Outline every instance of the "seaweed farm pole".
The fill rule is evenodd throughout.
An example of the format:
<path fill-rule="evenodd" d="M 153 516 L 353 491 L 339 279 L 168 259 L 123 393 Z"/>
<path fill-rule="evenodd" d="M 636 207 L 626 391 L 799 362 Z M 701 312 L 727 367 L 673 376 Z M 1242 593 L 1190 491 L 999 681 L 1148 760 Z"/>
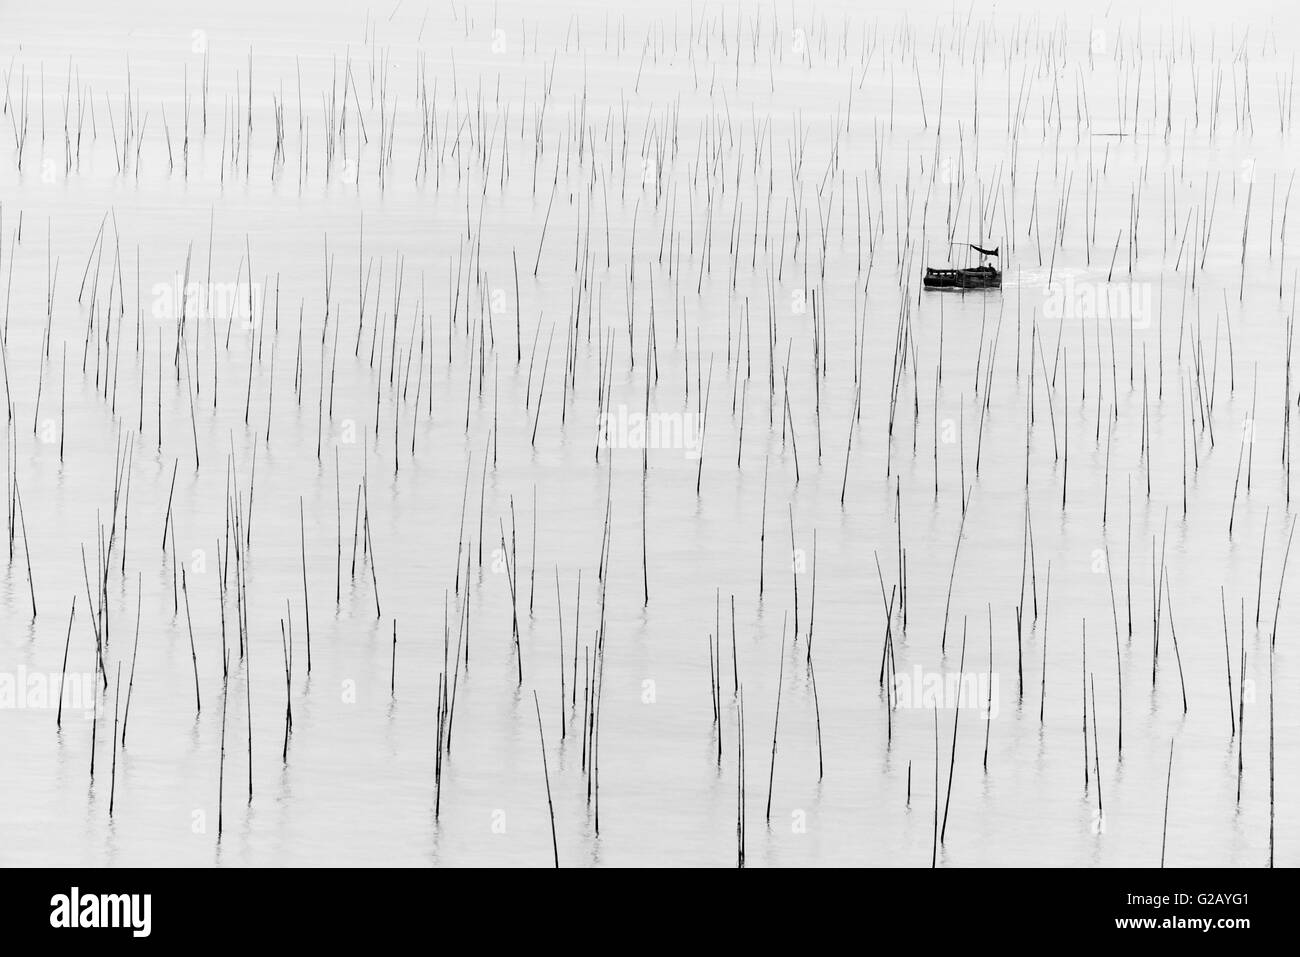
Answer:
<path fill-rule="evenodd" d="M 197 666 L 197 657 L 190 615 L 185 571 L 182 567 L 182 591 L 185 595 L 187 623 L 191 647 L 191 652 L 196 695 L 196 717 L 201 711 L 200 687 Z M 227 660 L 224 664 L 223 671 L 223 682 L 225 677 L 225 671 L 228 666 L 228 654 Z"/>
<path fill-rule="evenodd" d="M 1167 781 L 1164 810 L 1162 829 L 1162 837 L 1160 863 L 1160 867 L 1164 868 L 1167 837 L 1167 829 L 1169 802 L 1172 772 L 1172 764 L 1174 749 L 1174 741 L 1171 737 L 1171 742 L 1167 773 Z"/>
<path fill-rule="evenodd" d="M 34 592 L 34 585 L 30 552 L 30 542 L 25 523 L 25 511 L 23 507 L 21 493 L 15 477 L 14 489 L 23 537 L 25 558 L 27 567 L 27 574 L 32 610 L 33 622 L 37 616 L 37 609 Z"/>
<path fill-rule="evenodd" d="M 793 600 L 794 606 L 794 637 L 797 642 L 799 632 L 798 595 L 799 554 L 795 542 L 795 536 L 793 522 L 793 515 L 792 502 L 788 506 L 791 543 Z"/>
<path fill-rule="evenodd" d="M 648 449 L 643 447 L 642 476 L 641 486 L 642 494 L 642 507 L 641 511 L 642 523 L 642 547 L 643 579 L 643 606 L 648 606 L 648 562 L 647 549 L 648 545 L 647 514 L 648 453 Z M 647 394 L 649 387 L 649 369 L 647 369 Z"/>
<path fill-rule="evenodd" d="M 61 729 L 61 719 L 63 696 L 62 690 L 66 674 L 68 652 L 73 621 L 75 617 L 76 597 L 74 593 L 70 614 L 67 632 L 65 639 L 65 648 L 59 686 L 60 690 L 56 716 L 56 729 Z"/>
<path fill-rule="evenodd" d="M 821 780 L 826 776 L 826 763 L 822 749 L 822 702 L 816 692 L 816 670 L 813 666 L 813 657 L 809 656 L 809 684 L 813 685 L 813 715 L 816 722 L 816 779 Z M 889 659 L 893 660 L 893 641 L 891 637 L 891 651 L 889 651 Z"/>
<path fill-rule="evenodd" d="M 92 714 L 92 737 L 91 741 L 89 775 L 90 782 L 93 784 L 96 751 L 97 749 L 97 731 L 99 704 L 99 689 L 98 684 L 96 681 L 93 685 L 94 696 Z"/>
<path fill-rule="evenodd" d="M 1104 551 L 1112 611 L 1112 616 L 1114 631 L 1117 672 L 1117 715 L 1118 719 L 1117 736 L 1117 754 L 1122 754 L 1122 721 L 1123 717 L 1122 696 L 1122 662 L 1120 648 L 1117 614 L 1115 602 L 1113 579 L 1107 547 Z M 1096 719 L 1094 712 L 1094 728 Z"/>
<path fill-rule="evenodd" d="M 783 620 L 783 630 L 781 646 L 781 654 L 779 666 L 778 688 L 774 720 L 772 748 L 769 776 L 769 789 L 766 808 L 766 820 L 770 824 L 771 807 L 774 779 L 774 772 L 777 749 L 777 736 L 778 732 L 781 697 L 783 683 L 784 657 L 786 638 L 786 626 Z"/>
<path fill-rule="evenodd" d="M 1270 641 L 1270 649 L 1275 645 L 1282 592 L 1291 544 L 1295 529 L 1295 519 L 1293 518 L 1291 529 L 1289 533 L 1280 575 L 1277 602 L 1275 606 L 1275 616 Z"/>
<path fill-rule="evenodd" d="M 1133 632 L 1132 627 L 1132 522 L 1131 499 L 1131 474 L 1127 481 L 1126 514 L 1127 518 L 1126 555 L 1126 589 L 1127 631 L 1128 637 L 1131 641 Z"/>
<path fill-rule="evenodd" d="M 1097 725 L 1097 714 L 1095 694 L 1095 682 L 1094 677 L 1090 671 L 1089 676 L 1089 686 L 1092 702 L 1093 740 L 1094 776 L 1097 784 L 1098 814 L 1098 820 L 1104 822 L 1104 813 L 1102 799 L 1101 773 Z"/>
<path fill-rule="evenodd" d="M 1063 385 L 1064 396 L 1063 407 L 1064 455 L 1064 463 L 1062 481 L 1062 511 L 1066 509 L 1066 504 L 1068 480 L 1068 420 L 1069 416 L 1068 399 L 1068 349 L 1065 351 Z"/>
<path fill-rule="evenodd" d="M 129 711 L 132 695 L 135 668 L 138 655 L 138 645 L 142 604 L 141 600 L 142 590 L 142 574 L 138 573 L 137 588 L 137 618 L 131 668 L 128 683 L 128 693 L 123 713 L 122 732 L 121 741 L 125 749 L 126 735 L 129 718 Z"/>
<path fill-rule="evenodd" d="M 1247 655 L 1245 647 L 1245 607 L 1243 598 L 1241 604 L 1241 635 L 1238 692 L 1237 747 L 1237 782 L 1236 801 L 1240 804 L 1241 787 L 1244 765 L 1243 757 L 1244 745 L 1244 715 L 1245 677 L 1247 661 Z"/>
<path fill-rule="evenodd" d="M 939 840 L 942 844 L 946 834 L 946 825 L 948 817 L 955 766 L 955 756 L 957 741 L 958 722 L 960 711 L 959 702 L 954 702 L 954 725 L 947 790 L 944 806 L 943 820 L 939 835 Z M 960 689 L 964 667 L 967 627 L 965 618 L 963 622 L 962 644 L 958 672 L 958 689 Z"/>
<path fill-rule="evenodd" d="M 1223 586 L 1221 585 L 1220 591 L 1222 619 L 1223 623 L 1225 644 L 1225 661 L 1228 699 L 1229 705 L 1230 724 L 1234 737 L 1236 733 L 1236 720 L 1234 706 L 1231 667 L 1231 657 L 1229 643 L 1228 627 L 1226 617 L 1226 605 Z"/>
<path fill-rule="evenodd" d="M 228 651 L 223 668 L 223 702 L 219 762 L 218 816 L 218 829 L 217 836 L 219 842 L 221 837 L 223 828 L 223 805 L 224 769 L 227 701 L 228 695 Z"/>
<path fill-rule="evenodd" d="M 516 250 L 512 247 L 512 259 L 514 278 L 516 305 L 515 313 L 516 323 L 516 364 L 519 365 L 521 358 L 520 304 Z"/>
<path fill-rule="evenodd" d="M 738 860 L 739 869 L 743 869 L 745 865 L 745 797 L 744 724 L 743 687 L 737 689 L 737 714 L 738 730 L 737 734 L 738 754 L 737 795 L 738 800 L 737 811 Z"/>
<path fill-rule="evenodd" d="M 1261 613 L 1262 593 L 1262 580 L 1265 548 L 1270 510 L 1266 508 L 1266 513 L 1263 532 L 1261 538 L 1261 543 L 1259 569 L 1257 577 L 1257 599 L 1255 621 L 1255 626 L 1258 628 Z"/>
<path fill-rule="evenodd" d="M 935 762 L 934 767 L 934 804 L 932 850 L 932 858 L 931 867 L 935 868 L 937 864 L 937 850 L 939 839 L 939 743 L 938 708 L 933 708 L 934 721 Z"/>
<path fill-rule="evenodd" d="M 120 698 L 120 662 L 118 662 L 115 684 L 113 740 L 110 785 L 109 817 L 112 818 L 115 800 L 115 781 L 117 746 L 118 718 L 118 705 Z"/>
<path fill-rule="evenodd" d="M 336 477 L 336 529 L 337 537 L 336 560 L 336 607 L 341 601 L 341 556 L 342 538 L 341 515 L 341 479 L 339 467 L 339 453 L 336 445 L 335 451 Z"/>
<path fill-rule="evenodd" d="M 302 571 L 304 598 L 304 607 L 306 622 L 307 672 L 310 676 L 311 666 L 310 617 L 305 554 L 305 521 L 303 513 L 303 503 L 302 496 L 300 496 L 300 541 L 302 564 Z"/>
<path fill-rule="evenodd" d="M 251 711 L 251 641 L 246 643 L 244 665 L 246 684 L 246 712 L 248 732 L 247 744 L 248 750 L 248 801 L 251 806 L 253 795 L 253 758 L 252 733 L 253 727 Z"/>
<path fill-rule="evenodd" d="M 440 813 L 441 787 L 441 774 L 444 751 L 446 713 L 443 705 L 445 697 L 445 673 L 439 673 L 438 706 L 438 717 L 436 741 L 435 767 L 434 771 L 435 797 L 434 818 L 436 823 Z"/>
<path fill-rule="evenodd" d="M 1042 654 L 1042 670 L 1040 690 L 1040 726 L 1043 722 L 1045 707 L 1046 659 L 1048 632 L 1048 614 L 1050 603 L 1050 580 L 1051 564 L 1049 560 L 1047 568 L 1046 587 L 1044 606 L 1044 628 Z"/>
<path fill-rule="evenodd" d="M 963 500 L 962 516 L 959 528 L 952 564 L 945 608 L 943 629 L 941 637 L 941 653 L 946 646 L 946 632 L 951 601 L 952 590 L 963 531 L 966 514 L 965 502 L 967 497 L 963 488 L 961 492 Z"/>
<path fill-rule="evenodd" d="M 765 530 L 766 526 L 766 508 L 769 461 L 765 453 L 765 465 L 760 534 L 760 564 L 759 587 L 759 599 L 763 598 L 764 582 Z"/>
<path fill-rule="evenodd" d="M 1270 869 L 1274 866 L 1275 842 L 1275 737 L 1274 714 L 1274 646 L 1270 643 L 1269 652 L 1269 806 L 1269 856 L 1268 865 Z"/>
<path fill-rule="evenodd" d="M 286 640 L 285 621 L 282 617 L 280 621 L 280 627 L 282 643 L 282 657 L 285 670 L 286 692 L 286 704 L 284 734 L 282 750 L 282 764 L 287 764 L 287 750 L 292 721 L 291 703 L 292 681 L 291 661 L 292 657 L 291 636 Z"/>
<path fill-rule="evenodd" d="M 988 692 L 985 711 L 985 721 L 986 727 L 985 744 L 983 758 L 983 767 L 987 774 L 989 741 L 991 732 L 992 698 L 993 691 L 991 678 L 988 684 Z M 993 635 L 991 605 L 991 601 L 987 606 L 989 630 L 989 659 L 990 663 L 989 674 L 993 675 Z"/>
<path fill-rule="evenodd" d="M 534 700 L 538 723 L 540 743 L 550 819 L 555 867 L 559 868 L 558 850 L 553 803 L 549 780 L 545 749 L 544 732 L 540 712 L 540 707 L 536 690 L 534 690 Z"/>

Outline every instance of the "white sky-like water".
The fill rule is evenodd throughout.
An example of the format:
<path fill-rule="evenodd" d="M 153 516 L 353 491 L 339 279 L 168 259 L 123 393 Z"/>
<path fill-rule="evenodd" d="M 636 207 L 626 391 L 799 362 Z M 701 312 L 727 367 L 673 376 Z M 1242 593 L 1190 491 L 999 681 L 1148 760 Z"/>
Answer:
<path fill-rule="evenodd" d="M 1269 856 L 1269 646 L 1275 617 L 1276 862 L 1295 861 L 1296 665 L 1287 631 L 1295 578 L 1277 595 L 1291 517 L 1282 462 L 1294 256 L 1290 11 L 1265 5 L 1170 11 L 892 8 L 867 21 L 854 6 L 492 7 L 313 8 L 309 16 L 232 3 L 205 15 L 142 3 L 136 9 L 0 10 L 7 97 L 0 161 L 9 447 L 24 509 L 0 582 L 0 674 L 58 676 L 75 595 L 67 671 L 94 670 L 96 642 L 82 570 L 114 528 L 107 588 L 109 690 L 96 728 L 80 708 L 56 715 L 28 693 L 0 711 L 0 861 L 18 864 L 551 864 L 550 832 L 533 690 L 539 695 L 561 864 L 733 865 L 736 859 L 736 674 L 745 687 L 747 865 L 930 864 L 937 771 L 944 865 L 1158 865 L 1170 742 L 1174 742 L 1166 863 L 1261 866 Z M 638 449 L 596 450 L 603 366 L 613 409 L 643 411 L 650 330 L 653 410 L 683 417 L 707 412 L 700 479 L 688 448 L 651 449 L 644 490 Z M 934 675 L 973 674 L 998 696 L 992 721 L 965 707 L 933 709 L 887 705 L 878 677 L 901 541 L 906 552 L 907 620 L 894 616 L 894 667 L 915 702 Z M 195 281 L 258 283 L 260 323 L 190 317 L 186 366 L 164 307 L 189 254 Z M 230 495 L 247 516 L 247 657 L 237 648 L 234 559 L 229 561 L 223 623 L 231 653 L 221 840 L 216 838 L 222 719 L 222 573 Z M 923 266 L 950 261 L 949 239 L 1001 245 L 1005 283 L 998 293 L 919 293 Z M 595 647 L 609 503 L 598 837 L 583 764 L 583 656 Z M 456 704 L 436 821 L 437 686 L 468 600 L 468 663 L 452 664 Z M 113 770 L 113 683 L 129 683 L 138 598 L 141 626 L 129 724 Z M 341 90 L 351 62 L 347 125 L 326 179 L 327 90 Z M 231 129 L 246 123 L 248 50 L 253 52 L 253 130 L 247 168 L 230 162 Z M 292 737 L 283 760 L 285 678 L 280 627 L 293 616 Z M 1245 737 L 1230 725 L 1221 588 L 1235 696 L 1246 656 Z M 1162 554 L 1168 583 L 1153 684 L 1153 564 Z M 522 663 L 516 653 L 502 539 L 515 542 Z M 721 632 L 722 724 L 714 725 L 708 643 Z M 137 141 L 119 170 L 128 56 Z M 374 553 L 352 552 L 363 479 Z M 114 475 L 129 447 L 130 491 L 114 516 Z M 300 533 L 304 541 L 313 670 L 308 678 Z M 1035 573 L 1021 589 L 1027 497 Z M 378 143 L 392 122 L 391 164 L 381 189 Z M 47 259 L 58 264 L 47 354 Z M 274 169 L 276 101 L 285 127 L 283 164 Z M 29 124 L 20 171 L 16 140 L 25 89 Z M 426 168 L 419 91 L 434 118 Z M 203 47 L 208 51 L 207 133 L 202 132 Z M 769 764 L 778 686 L 781 700 L 775 771 Z M 896 373 L 902 313 L 908 360 Z M 182 159 L 188 84 L 189 166 Z"/>

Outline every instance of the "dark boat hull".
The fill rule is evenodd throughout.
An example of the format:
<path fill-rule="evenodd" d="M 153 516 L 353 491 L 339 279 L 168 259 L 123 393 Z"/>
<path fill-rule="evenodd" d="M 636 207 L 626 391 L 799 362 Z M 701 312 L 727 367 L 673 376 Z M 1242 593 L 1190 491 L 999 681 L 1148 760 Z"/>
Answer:
<path fill-rule="evenodd" d="M 977 267 L 968 269 L 941 269 L 927 268 L 923 281 L 924 288 L 953 289 L 976 289 L 1001 288 L 1001 275 L 999 271 L 990 267 Z"/>

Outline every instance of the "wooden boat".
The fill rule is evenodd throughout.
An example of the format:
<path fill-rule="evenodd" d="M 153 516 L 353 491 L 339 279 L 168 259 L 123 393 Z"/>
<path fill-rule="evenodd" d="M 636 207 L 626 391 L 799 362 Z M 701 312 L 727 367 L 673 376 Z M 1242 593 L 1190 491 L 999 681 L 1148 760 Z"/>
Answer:
<path fill-rule="evenodd" d="M 982 289 L 987 288 L 1001 288 L 1001 272 L 993 266 L 979 266 L 970 268 L 946 269 L 927 268 L 923 280 L 924 288 Z"/>
<path fill-rule="evenodd" d="M 927 267 L 923 280 L 924 288 L 951 289 L 974 289 L 1001 288 L 1001 271 L 994 266 L 982 264 L 983 257 L 999 257 L 1000 247 L 989 249 L 973 244 L 967 243 L 981 258 L 981 264 L 975 267 L 940 269 Z"/>

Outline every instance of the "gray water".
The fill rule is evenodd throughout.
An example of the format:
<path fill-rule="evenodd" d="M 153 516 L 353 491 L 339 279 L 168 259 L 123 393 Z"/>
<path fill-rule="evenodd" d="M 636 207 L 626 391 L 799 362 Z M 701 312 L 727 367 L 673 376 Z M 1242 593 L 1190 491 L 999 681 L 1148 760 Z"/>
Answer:
<path fill-rule="evenodd" d="M 856 4 L 757 6 L 326 5 L 295 14 L 237 1 L 202 14 L 153 4 L 0 7 L 6 92 L 0 183 L 10 529 L 0 590 L 1 862 L 72 865 L 551 865 L 548 775 L 560 864 L 733 866 L 737 861 L 738 677 L 744 700 L 746 865 L 930 865 L 940 817 L 939 865 L 1159 865 L 1264 866 L 1296 862 L 1295 568 L 1279 593 L 1292 518 L 1283 462 L 1296 265 L 1290 200 L 1294 14 L 1269 4 L 1155 14 L 1099 7 L 892 5 L 866 17 Z M 924 266 L 975 263 L 966 241 L 1001 247 L 1002 289 L 958 294 L 920 290 Z M 648 407 L 680 431 L 645 456 L 628 435 L 598 450 L 600 410 L 642 413 Z M 597 776 L 584 770 L 584 699 L 603 626 Z M 97 693 L 57 708 L 42 690 L 67 675 L 96 673 L 98 621 L 108 620 Z M 230 296 L 214 314 L 170 314 L 189 259 L 191 280 Z M 246 655 L 238 639 L 235 500 L 245 534 Z M 923 694 L 941 676 L 966 674 L 976 690 L 961 708 Z M 440 675 L 455 689 L 449 741 L 437 787 Z M 879 678 L 892 598 L 892 699 Z M 720 721 L 715 723 L 709 646 L 719 636 Z M 292 732 L 284 752 L 287 636 Z M 95 581 L 101 548 L 109 554 L 102 604 Z M 121 164 L 129 82 L 133 133 Z M 1162 557 L 1168 597 L 1152 607 Z"/>

